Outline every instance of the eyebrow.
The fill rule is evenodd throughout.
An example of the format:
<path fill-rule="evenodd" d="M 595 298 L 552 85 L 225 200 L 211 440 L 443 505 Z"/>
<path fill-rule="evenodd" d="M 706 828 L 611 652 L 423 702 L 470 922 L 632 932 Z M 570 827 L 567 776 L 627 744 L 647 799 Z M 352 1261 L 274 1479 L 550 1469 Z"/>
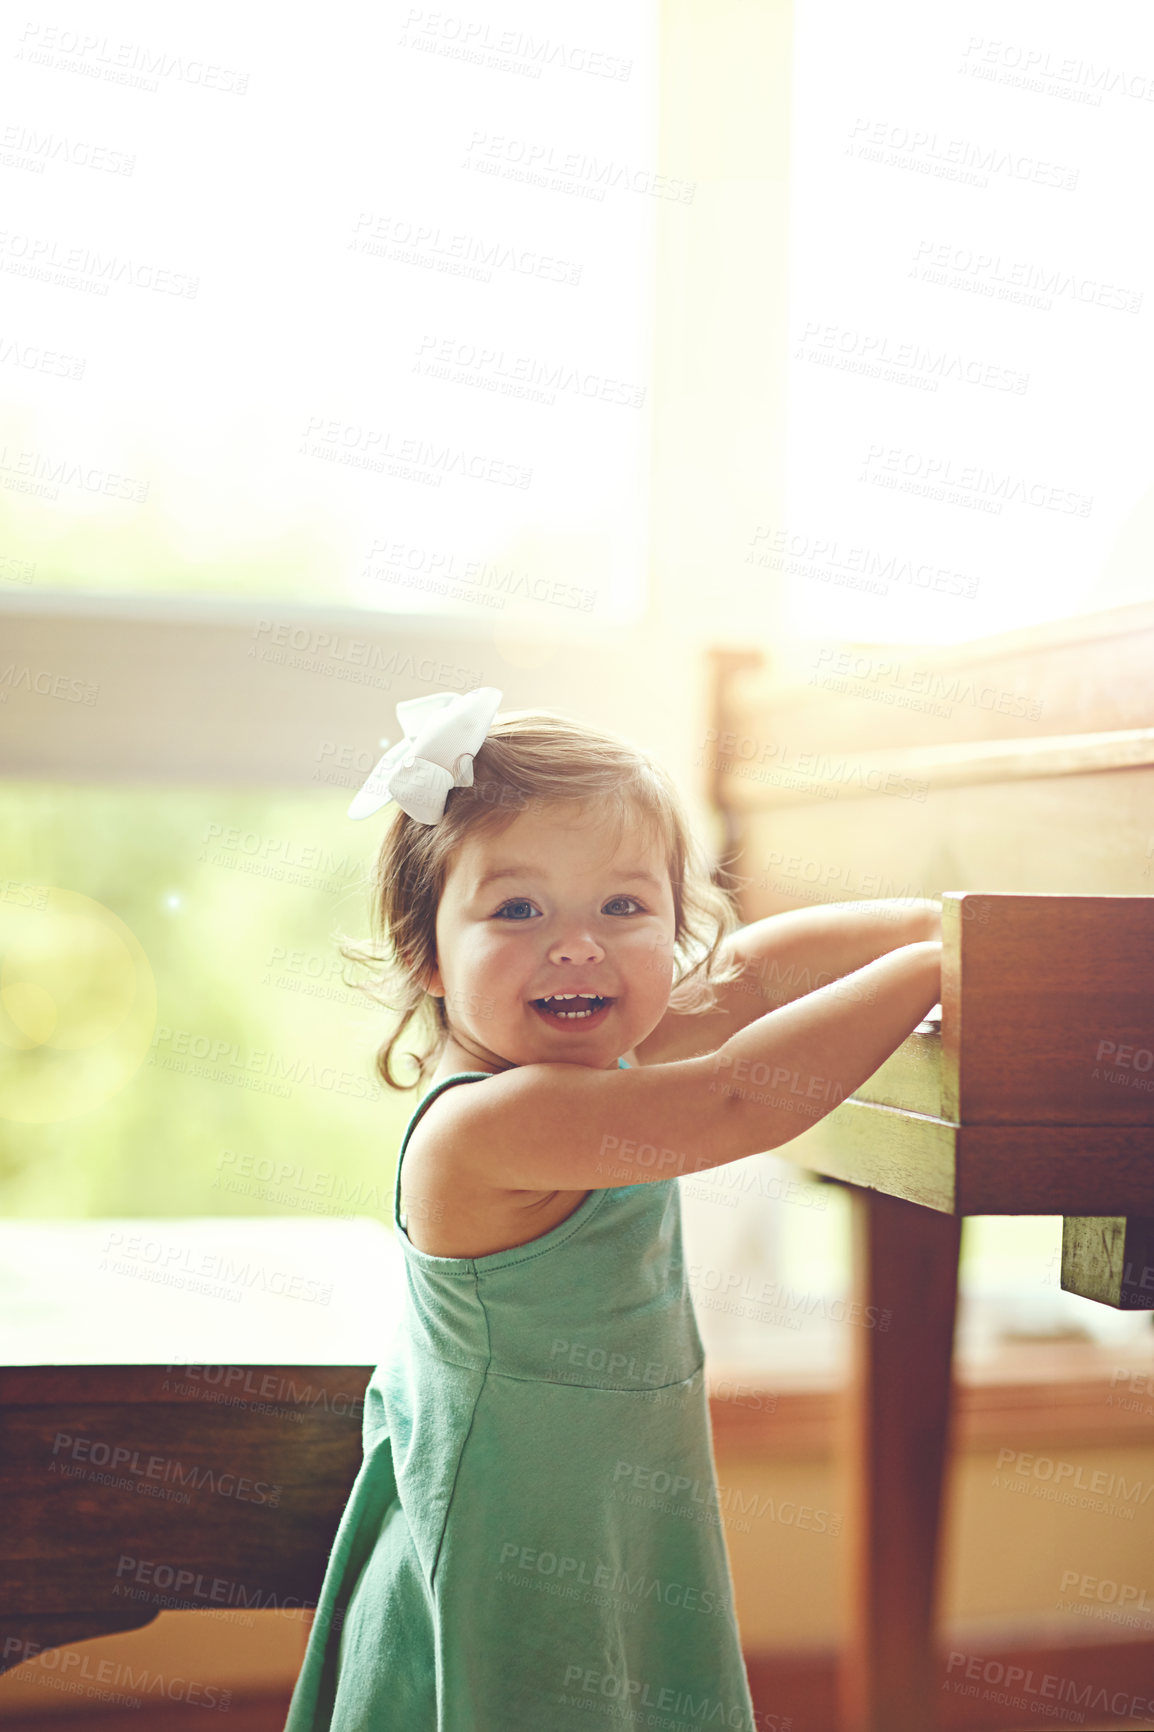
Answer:
<path fill-rule="evenodd" d="M 486 873 L 477 883 L 475 889 L 476 893 L 480 893 L 486 886 L 495 881 L 512 877 L 548 876 L 538 866 L 525 864 L 506 866 Z M 662 888 L 662 881 L 646 870 L 636 870 L 622 873 L 619 877 L 619 882 L 644 882 L 658 890 Z"/>

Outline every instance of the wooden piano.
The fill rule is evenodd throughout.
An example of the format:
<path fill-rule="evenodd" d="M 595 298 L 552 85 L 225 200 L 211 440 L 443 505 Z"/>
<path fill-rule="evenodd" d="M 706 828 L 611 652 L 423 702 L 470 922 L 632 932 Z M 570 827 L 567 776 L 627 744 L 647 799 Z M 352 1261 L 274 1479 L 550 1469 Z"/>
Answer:
<path fill-rule="evenodd" d="M 943 1474 L 947 1457 L 960 1224 L 966 1214 L 1062 1214 L 1062 1286 L 1106 1305 L 1154 1308 L 1154 607 L 1144 604 L 951 647 L 816 645 L 800 676 L 785 683 L 756 651 L 715 651 L 706 762 L 745 921 L 814 902 L 929 895 L 943 898 L 942 1003 L 855 1095 L 779 1153 L 852 1188 L 856 1299 L 893 1312 L 890 1331 L 858 1330 L 846 1441 L 854 1490 L 852 1632 L 842 1669 L 842 1732 L 931 1732 L 938 1722 L 934 1608 Z"/>
<path fill-rule="evenodd" d="M 0 1341 L 0 1489 L 5 1513 L 0 1546 L 0 1672 L 32 1659 L 42 1650 L 148 1624 L 164 1609 L 273 1608 L 302 1613 L 315 1605 L 335 1527 L 360 1464 L 364 1390 L 397 1314 L 399 1265 L 390 1229 L 370 1219 L 242 1218 L 14 1223 L 0 1227 L 6 1298 Z"/>

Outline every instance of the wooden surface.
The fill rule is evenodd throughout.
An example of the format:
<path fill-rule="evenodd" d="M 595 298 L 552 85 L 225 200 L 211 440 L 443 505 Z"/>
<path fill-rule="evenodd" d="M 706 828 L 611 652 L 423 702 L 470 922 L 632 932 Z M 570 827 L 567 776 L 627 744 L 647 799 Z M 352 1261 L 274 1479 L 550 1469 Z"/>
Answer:
<path fill-rule="evenodd" d="M 1154 629 L 1154 603 L 1145 602 L 1048 622 L 952 645 L 816 642 L 790 682 L 778 678 L 770 649 L 725 676 L 715 712 L 720 746 L 732 734 L 725 756 L 747 762 L 758 757 L 744 742 L 751 737 L 779 745 L 789 740 L 797 752 L 923 747 L 992 740 L 1036 741 L 1047 737 L 1150 728 Z M 784 752 L 777 752 L 763 762 L 784 761 Z"/>
<path fill-rule="evenodd" d="M 1015 782 L 1001 782 L 931 790 L 921 799 L 882 796 L 873 800 L 829 800 L 740 814 L 741 852 L 733 866 L 749 882 L 743 887 L 742 916 L 750 920 L 792 907 L 870 897 L 939 896 L 943 890 L 1012 891 L 1023 894 L 1116 894 L 1149 896 L 1154 887 L 1154 767 Z"/>
<path fill-rule="evenodd" d="M 798 804 L 802 799 L 869 799 L 882 790 L 892 793 L 938 789 L 1143 766 L 1154 764 L 1154 727 L 1020 740 L 969 741 L 930 747 L 890 748 L 865 754 L 807 751 L 788 761 L 788 779 L 778 777 L 772 769 L 760 771 L 739 758 L 721 758 L 717 769 L 732 778 L 732 798 L 735 809 L 751 811 Z"/>
<path fill-rule="evenodd" d="M 4 1555 L 0 1562 L 0 1601 L 8 1614 L 125 1611 L 136 1572 L 123 1564 L 124 1557 L 156 1559 L 201 1578 L 205 1605 L 213 1578 L 228 1580 L 233 1597 L 216 1603 L 241 1605 L 243 1591 L 275 1596 L 270 1605 L 315 1594 L 333 1509 L 342 1503 L 360 1462 L 365 1368 L 240 1367 L 252 1376 L 248 1398 L 234 1391 L 227 1406 L 208 1399 L 204 1383 L 159 1366 L 8 1371 L 0 1375 L 0 1455 L 5 1522 Z M 276 1391 L 271 1401 L 256 1392 Z"/>
<path fill-rule="evenodd" d="M 1154 1127 L 1154 900 L 1151 896 L 982 894 L 944 893 L 942 901 L 942 1116 L 966 1123 L 1055 1124 L 1130 1123 Z"/>
<path fill-rule="evenodd" d="M 0 1635 L 5 1666 L 21 1663 L 29 1640 L 45 1645 L 149 1622 L 159 1610 L 231 1606 L 282 1607 L 314 1604 L 337 1522 L 360 1464 L 363 1394 L 370 1367 L 230 1366 L 245 1376 L 233 1384 L 227 1405 L 213 1401 L 196 1365 L 187 1373 L 162 1367 L 21 1368 L 0 1373 L 0 1493 L 5 1513 L 0 1575 Z"/>
<path fill-rule="evenodd" d="M 1126 1346 L 1076 1338 L 1002 1337 L 972 1353 L 963 1344 L 954 1358 L 953 1435 L 957 1451 L 1033 1450 L 1048 1447 L 1137 1447 L 1154 1445 L 1154 1376 L 1150 1341 L 1141 1335 Z M 719 1462 L 747 1458 L 821 1459 L 836 1452 L 844 1389 L 833 1373 L 820 1383 L 789 1386 L 779 1374 L 754 1374 L 747 1368 L 730 1368 L 711 1360 L 707 1367 L 712 1432 Z"/>
<path fill-rule="evenodd" d="M 1070 1214 L 1104 1210 L 1148 1213 L 1154 1206 L 1153 1133 L 1143 1126 L 965 1126 L 851 1098 L 792 1142 L 775 1152 L 807 1169 L 947 1212 L 990 1215 Z"/>

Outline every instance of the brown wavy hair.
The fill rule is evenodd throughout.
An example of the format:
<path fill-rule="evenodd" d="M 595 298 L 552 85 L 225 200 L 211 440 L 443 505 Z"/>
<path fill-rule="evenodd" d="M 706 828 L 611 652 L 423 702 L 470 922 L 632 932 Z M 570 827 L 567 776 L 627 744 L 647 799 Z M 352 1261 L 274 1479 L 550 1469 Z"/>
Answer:
<path fill-rule="evenodd" d="M 424 987 L 436 962 L 435 925 L 438 905 L 449 868 L 469 833 L 498 833 L 533 803 L 595 804 L 599 818 L 615 817 L 619 833 L 630 817 L 641 817 L 664 842 L 675 909 L 673 1009 L 694 1015 L 713 1007 L 715 985 L 737 978 L 741 970 L 718 955 L 723 941 L 741 925 L 731 892 L 714 879 L 670 775 L 644 751 L 623 739 L 544 709 L 499 714 L 473 761 L 474 786 L 451 789 L 441 819 L 434 825 L 419 823 L 397 808 L 384 837 L 371 883 L 371 942 L 360 942 L 338 933 L 344 961 L 368 971 L 368 979 L 345 981 L 392 1011 L 399 1021 L 376 1055 L 376 1071 L 388 1087 L 406 1091 L 424 1082 L 443 1051 L 451 1028 L 443 999 Z M 426 1045 L 407 1055 L 418 1067 L 407 1082 L 393 1073 L 397 1045 L 411 1025 L 424 1033 Z"/>

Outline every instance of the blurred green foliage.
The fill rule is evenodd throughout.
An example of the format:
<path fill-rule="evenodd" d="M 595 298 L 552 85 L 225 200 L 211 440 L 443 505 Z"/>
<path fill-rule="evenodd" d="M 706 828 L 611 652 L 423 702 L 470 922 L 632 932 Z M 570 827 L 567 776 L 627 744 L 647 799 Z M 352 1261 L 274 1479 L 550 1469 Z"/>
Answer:
<path fill-rule="evenodd" d="M 388 1011 L 343 983 L 339 937 L 367 937 L 374 834 L 346 818 L 347 790 L 303 794 L 239 788 L 102 787 L 7 782 L 0 792 L 0 1211 L 11 1217 L 365 1214 L 390 1222 L 397 1149 L 419 1095 L 388 1090 L 375 1075 L 373 1056 L 393 1025 Z M 120 958 L 151 1021 L 148 970 L 155 981 L 155 1027 L 129 1047 L 127 1018 L 91 956 Z M 63 1086 L 80 1078 L 81 1096 Z"/>

